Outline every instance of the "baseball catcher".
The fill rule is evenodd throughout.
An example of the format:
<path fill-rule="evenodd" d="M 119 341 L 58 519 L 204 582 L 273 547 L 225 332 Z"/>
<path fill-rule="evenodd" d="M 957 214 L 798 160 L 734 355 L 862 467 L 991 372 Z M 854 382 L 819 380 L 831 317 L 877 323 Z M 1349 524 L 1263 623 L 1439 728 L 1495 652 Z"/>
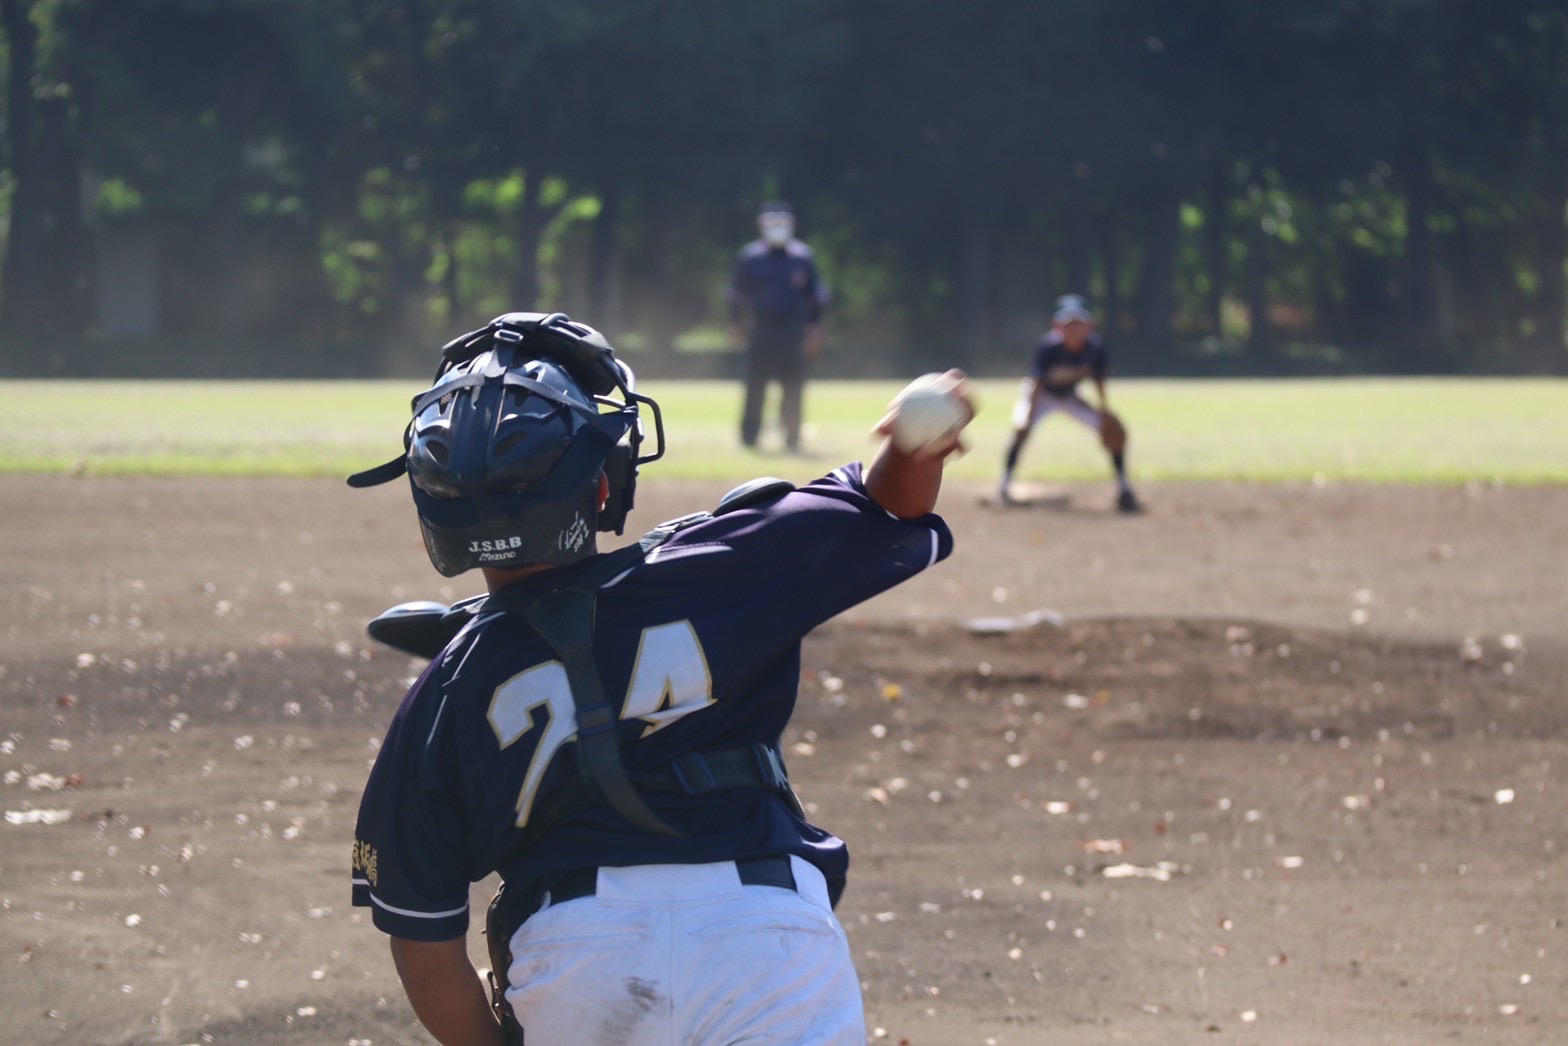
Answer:
<path fill-rule="evenodd" d="M 418 1017 L 441 1043 L 615 1044 L 770 1042 L 860 1044 L 866 1040 L 858 980 L 834 906 L 846 883 L 846 844 L 807 820 L 791 789 L 778 744 L 795 705 L 802 637 L 816 625 L 948 556 L 953 538 L 933 509 L 953 438 L 906 454 L 885 438 L 867 466 L 853 461 L 798 489 L 781 480 L 753 480 L 714 507 L 666 523 L 627 547 L 600 553 L 596 534 L 623 529 L 640 467 L 664 453 L 662 415 L 598 331 L 558 315 L 512 313 L 447 345 L 433 386 L 416 396 L 399 458 L 349 479 L 357 487 L 407 477 L 430 561 L 444 577 L 479 570 L 487 593 L 451 607 L 428 603 L 397 607 L 373 623 L 371 634 L 432 659 L 395 714 L 364 788 L 353 850 L 353 899 L 389 937 L 397 971 Z M 488 916 L 495 1010 L 467 954 L 470 885 L 495 871 L 504 882 Z M 898 419 L 890 414 L 875 429 L 886 437 Z"/>
<path fill-rule="evenodd" d="M 1141 512 L 1141 505 L 1127 478 L 1125 458 L 1128 431 L 1109 407 L 1106 391 L 1108 356 L 1104 343 L 1093 327 L 1093 317 L 1078 295 L 1064 295 L 1058 302 L 1051 330 L 1038 343 L 1030 376 L 1024 380 L 1012 417 L 1014 432 L 1007 453 L 998 495 L 999 504 L 1012 503 L 1011 485 L 1021 452 L 1035 424 L 1057 410 L 1096 430 L 1114 468 L 1118 487 L 1117 510 L 1126 513 Z M 1094 381 L 1100 408 L 1093 407 L 1077 393 L 1077 387 L 1085 378 Z"/>

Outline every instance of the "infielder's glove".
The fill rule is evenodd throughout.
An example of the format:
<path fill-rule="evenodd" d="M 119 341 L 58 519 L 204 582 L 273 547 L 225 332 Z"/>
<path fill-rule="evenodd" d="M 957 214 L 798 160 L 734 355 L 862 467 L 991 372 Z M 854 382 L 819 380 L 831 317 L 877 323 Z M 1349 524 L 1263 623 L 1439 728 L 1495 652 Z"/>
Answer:
<path fill-rule="evenodd" d="M 1099 434 L 1102 444 L 1110 453 L 1117 454 L 1124 451 L 1127 440 L 1127 431 L 1117 416 L 1107 410 L 1100 412 Z"/>

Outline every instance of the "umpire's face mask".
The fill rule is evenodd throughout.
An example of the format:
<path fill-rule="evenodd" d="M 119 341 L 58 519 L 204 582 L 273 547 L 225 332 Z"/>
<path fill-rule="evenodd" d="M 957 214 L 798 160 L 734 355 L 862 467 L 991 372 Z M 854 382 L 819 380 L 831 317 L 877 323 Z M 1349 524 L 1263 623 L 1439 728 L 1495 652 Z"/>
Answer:
<path fill-rule="evenodd" d="M 763 240 L 771 246 L 781 247 L 787 244 L 791 240 L 794 230 L 793 220 L 785 216 L 763 218 L 759 222 L 759 226 Z"/>

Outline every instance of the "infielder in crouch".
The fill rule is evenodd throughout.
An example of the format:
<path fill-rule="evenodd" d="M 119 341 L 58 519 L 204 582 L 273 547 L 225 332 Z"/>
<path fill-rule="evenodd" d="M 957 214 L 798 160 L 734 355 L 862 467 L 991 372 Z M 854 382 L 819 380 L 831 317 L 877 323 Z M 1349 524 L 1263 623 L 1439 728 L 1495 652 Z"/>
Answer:
<path fill-rule="evenodd" d="M 958 446 L 957 429 L 911 453 L 883 438 L 868 465 L 852 462 L 797 490 L 781 480 L 752 481 L 706 511 L 661 525 L 633 547 L 597 554 L 594 532 L 619 529 L 631 504 L 637 465 L 663 454 L 660 414 L 598 332 L 558 315 L 510 314 L 448 345 L 435 385 L 415 399 L 402 457 L 350 479 L 358 487 L 407 475 L 429 556 L 443 576 L 481 569 L 489 595 L 451 607 L 406 604 L 373 621 L 371 634 L 434 659 L 397 710 L 364 789 L 353 852 L 353 899 L 391 939 L 392 957 L 417 1015 L 443 1044 L 517 1041 L 493 1013 L 467 951 L 469 884 L 497 870 L 505 882 L 488 924 L 493 962 L 530 1046 L 751 1042 L 862 1044 L 866 1039 L 858 979 L 833 906 L 845 884 L 845 843 L 807 821 L 786 780 L 778 743 L 796 702 L 801 638 L 816 625 L 948 556 L 953 539 L 934 509 L 946 456 Z M 661 445 L 644 455 L 642 430 L 649 413 Z M 885 436 L 898 427 L 896 407 L 874 430 Z M 956 426 L 973 415 L 960 385 Z"/>
<path fill-rule="evenodd" d="M 1041 340 L 1036 348 L 1030 376 L 1024 380 L 1012 417 L 1014 433 L 1007 452 L 997 500 L 1004 505 L 1012 501 L 1011 484 L 1024 445 L 1035 425 L 1053 412 L 1061 411 L 1096 431 L 1112 461 L 1118 486 L 1117 510 L 1127 513 L 1141 512 L 1141 506 L 1128 480 L 1125 461 L 1126 429 L 1109 407 L 1106 389 L 1108 354 L 1099 334 L 1093 329 L 1093 317 L 1078 295 L 1064 295 L 1058 302 L 1051 329 Z M 1097 410 L 1078 395 L 1077 387 L 1085 378 L 1093 380 L 1100 405 Z"/>

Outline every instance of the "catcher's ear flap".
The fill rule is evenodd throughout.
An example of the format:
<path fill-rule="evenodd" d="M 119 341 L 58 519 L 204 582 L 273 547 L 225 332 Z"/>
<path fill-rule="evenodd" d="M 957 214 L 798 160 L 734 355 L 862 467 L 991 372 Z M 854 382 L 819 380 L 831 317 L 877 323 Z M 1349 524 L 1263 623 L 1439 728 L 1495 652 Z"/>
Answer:
<path fill-rule="evenodd" d="M 626 444 L 617 444 L 610 451 L 602 466 L 608 481 L 608 497 L 597 518 L 597 530 L 601 532 L 613 532 L 618 535 L 623 533 L 627 516 L 633 507 L 637 473 L 637 465 L 634 448 Z"/>

